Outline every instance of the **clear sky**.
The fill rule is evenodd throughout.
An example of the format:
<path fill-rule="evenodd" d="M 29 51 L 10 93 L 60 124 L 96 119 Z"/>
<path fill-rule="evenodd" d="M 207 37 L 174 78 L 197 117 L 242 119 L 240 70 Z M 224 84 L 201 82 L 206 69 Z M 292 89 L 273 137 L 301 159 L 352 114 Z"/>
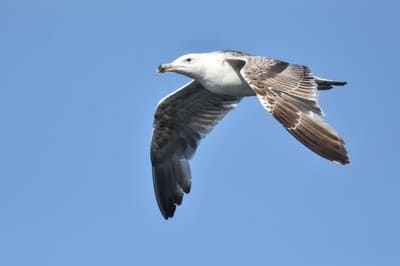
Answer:
<path fill-rule="evenodd" d="M 400 265 L 400 231 L 399 110 L 399 1 L 195 1 L 34 1 L 2 0 L 0 7 L 0 265 L 69 265 L 277 265 L 342 265 L 383 266 Z M 186 53 L 211 51 L 220 49 L 233 49 L 307 65 L 319 76 L 348 81 L 348 85 L 321 93 L 320 102 L 326 114 L 326 119 L 345 139 L 351 162 L 345 166 L 334 164 L 315 155 L 292 138 L 261 106 L 256 98 L 245 99 L 202 142 L 191 164 L 193 180 L 191 193 L 185 196 L 173 219 L 164 221 L 154 198 L 149 151 L 153 114 L 159 100 L 190 79 L 173 73 L 156 74 L 156 67 Z"/>

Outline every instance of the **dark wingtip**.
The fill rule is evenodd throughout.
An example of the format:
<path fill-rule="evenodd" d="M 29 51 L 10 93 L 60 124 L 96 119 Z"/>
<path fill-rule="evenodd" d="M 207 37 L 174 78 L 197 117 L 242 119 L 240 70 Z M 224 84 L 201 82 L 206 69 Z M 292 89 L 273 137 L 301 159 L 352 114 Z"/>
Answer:
<path fill-rule="evenodd" d="M 160 207 L 161 213 L 162 215 L 165 220 L 169 220 L 168 219 L 173 217 L 174 216 L 175 208 L 176 210 L 176 205 L 174 204 L 172 205 L 168 208 L 163 208 L 162 210 Z"/>
<path fill-rule="evenodd" d="M 166 220 L 173 217 L 177 206 L 181 204 L 183 199 L 184 193 L 188 193 L 190 190 L 191 178 L 189 165 L 187 159 L 176 160 L 172 159 L 162 163 L 158 162 L 153 153 L 152 164 L 153 184 L 157 203 L 162 215 Z"/>
<path fill-rule="evenodd" d="M 348 158 L 347 154 L 345 155 L 344 156 L 344 157 L 337 160 L 333 160 L 333 162 L 343 165 L 349 164 L 350 162 L 349 158 Z"/>

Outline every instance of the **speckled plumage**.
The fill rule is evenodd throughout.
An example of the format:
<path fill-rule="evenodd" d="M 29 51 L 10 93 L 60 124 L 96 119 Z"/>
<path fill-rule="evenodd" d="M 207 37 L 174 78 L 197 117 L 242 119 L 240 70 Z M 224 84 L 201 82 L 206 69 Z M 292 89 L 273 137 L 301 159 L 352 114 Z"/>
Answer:
<path fill-rule="evenodd" d="M 176 206 L 182 203 L 183 194 L 190 191 L 191 176 L 188 161 L 193 155 L 199 142 L 226 113 L 234 108 L 241 98 L 253 95 L 257 96 L 263 106 L 270 113 L 283 125 L 285 129 L 304 145 L 319 155 L 329 160 L 344 164 L 349 162 L 344 142 L 337 132 L 322 120 L 322 111 L 317 100 L 319 90 L 326 90 L 336 85 L 345 86 L 345 82 L 322 79 L 314 76 L 308 67 L 289 63 L 267 57 L 255 56 L 246 53 L 234 51 L 219 51 L 209 53 L 184 55 L 169 64 L 159 65 L 159 72 L 171 71 L 183 74 L 193 78 L 193 80 L 161 100 L 155 114 L 151 147 L 151 157 L 154 187 L 157 201 L 162 214 L 166 219 L 173 216 Z"/>

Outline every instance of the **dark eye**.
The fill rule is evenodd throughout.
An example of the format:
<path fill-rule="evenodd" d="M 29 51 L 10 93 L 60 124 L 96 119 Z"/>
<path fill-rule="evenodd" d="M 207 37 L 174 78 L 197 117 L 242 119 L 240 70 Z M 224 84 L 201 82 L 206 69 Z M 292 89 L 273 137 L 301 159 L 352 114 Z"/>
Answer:
<path fill-rule="evenodd" d="M 187 62 L 191 62 L 193 60 L 190 58 L 186 58 L 185 61 Z"/>

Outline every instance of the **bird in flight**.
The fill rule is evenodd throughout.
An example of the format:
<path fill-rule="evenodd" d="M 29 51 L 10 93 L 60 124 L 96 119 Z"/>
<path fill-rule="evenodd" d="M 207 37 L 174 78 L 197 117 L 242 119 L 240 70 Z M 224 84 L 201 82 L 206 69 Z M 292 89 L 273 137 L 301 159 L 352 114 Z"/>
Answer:
<path fill-rule="evenodd" d="M 191 174 L 188 162 L 194 154 L 201 139 L 244 97 L 251 96 L 257 96 L 261 104 L 273 117 L 277 119 L 290 134 L 312 151 L 324 158 L 342 164 L 349 164 L 349 159 L 342 139 L 334 129 L 322 120 L 323 114 L 317 100 L 319 90 L 326 90 L 336 86 L 344 86 L 346 82 L 325 79 L 314 76 L 310 68 L 306 66 L 293 64 L 267 57 L 250 55 L 246 53 L 234 51 L 217 51 L 206 53 L 196 53 L 184 55 L 167 64 L 163 64 L 158 67 L 158 72 L 175 72 L 192 78 L 192 80 L 162 99 L 157 106 L 154 118 L 151 145 L 151 157 L 153 181 L 156 198 L 161 213 L 165 219 L 173 217 L 176 206 L 181 204 L 184 193 L 189 193 L 191 185 Z"/>

